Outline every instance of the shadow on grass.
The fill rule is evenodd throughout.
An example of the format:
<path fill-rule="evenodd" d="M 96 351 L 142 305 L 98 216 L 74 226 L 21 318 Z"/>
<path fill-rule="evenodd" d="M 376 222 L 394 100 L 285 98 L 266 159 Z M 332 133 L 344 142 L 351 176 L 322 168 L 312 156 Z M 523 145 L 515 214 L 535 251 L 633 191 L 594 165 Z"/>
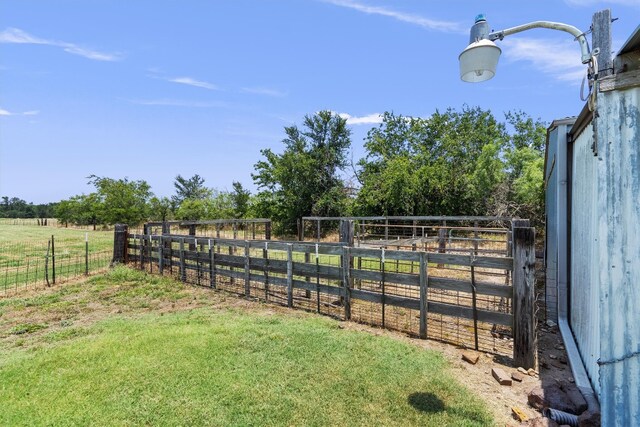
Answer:
<path fill-rule="evenodd" d="M 414 408 L 422 412 L 431 413 L 435 413 L 442 412 L 446 409 L 444 403 L 439 397 L 432 393 L 426 392 L 416 392 L 409 395 L 408 399 L 408 403 Z"/>

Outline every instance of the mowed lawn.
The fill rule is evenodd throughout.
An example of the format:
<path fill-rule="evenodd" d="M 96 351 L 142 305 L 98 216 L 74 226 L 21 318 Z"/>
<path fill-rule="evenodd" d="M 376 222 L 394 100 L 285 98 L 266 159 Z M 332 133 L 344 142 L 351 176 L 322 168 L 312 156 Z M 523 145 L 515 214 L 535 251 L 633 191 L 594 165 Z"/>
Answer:
<path fill-rule="evenodd" d="M 493 421 L 485 406 L 452 376 L 442 355 L 386 337 L 344 329 L 339 321 L 281 307 L 243 300 L 230 294 L 185 286 L 172 280 L 121 267 L 89 279 L 28 296 L 0 299 L 0 425 L 20 426 L 55 425 L 221 425 L 396 425 L 459 426 L 492 425 Z"/>

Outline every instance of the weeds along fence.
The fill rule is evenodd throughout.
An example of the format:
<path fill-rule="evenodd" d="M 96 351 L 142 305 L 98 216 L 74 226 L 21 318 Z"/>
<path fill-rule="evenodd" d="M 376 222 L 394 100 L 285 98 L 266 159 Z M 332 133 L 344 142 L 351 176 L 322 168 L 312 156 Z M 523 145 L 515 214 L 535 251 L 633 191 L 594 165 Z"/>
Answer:
<path fill-rule="evenodd" d="M 0 295 L 10 295 L 29 289 L 43 289 L 76 277 L 82 276 L 106 268 L 112 260 L 112 246 L 97 243 L 89 239 L 90 234 L 86 232 L 84 237 L 57 237 L 53 235 L 47 240 L 36 240 L 30 239 L 6 241 L 0 241 Z"/>
<path fill-rule="evenodd" d="M 533 367 L 535 363 L 535 349 L 533 294 L 535 257 L 533 229 L 525 226 L 512 228 L 513 256 L 491 256 L 477 253 L 446 253 L 355 247 L 345 242 L 295 242 L 229 239 L 204 236 L 179 235 L 129 234 L 125 226 L 117 226 L 113 259 L 156 274 L 170 275 L 179 280 L 201 286 L 224 290 L 258 300 L 316 312 L 335 317 L 401 331 L 423 338 L 431 338 L 501 355 L 513 357 L 518 366 Z M 343 235 L 353 235 L 353 221 L 343 221 Z M 509 284 L 494 278 L 503 276 L 509 271 Z M 438 266 L 446 266 L 446 273 L 438 272 Z"/>

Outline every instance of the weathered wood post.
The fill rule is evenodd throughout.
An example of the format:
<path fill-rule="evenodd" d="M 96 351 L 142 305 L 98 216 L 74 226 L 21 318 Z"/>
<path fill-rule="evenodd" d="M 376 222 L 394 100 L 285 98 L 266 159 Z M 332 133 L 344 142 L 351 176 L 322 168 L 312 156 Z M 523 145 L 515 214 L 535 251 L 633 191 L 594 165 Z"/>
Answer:
<path fill-rule="evenodd" d="M 119 263 L 127 263 L 128 259 L 128 226 L 124 224 L 116 224 L 114 234 L 114 249 L 113 254 L 112 265 Z"/>
<path fill-rule="evenodd" d="M 438 253 L 446 253 L 446 237 L 447 231 L 445 227 L 444 226 L 438 229 Z M 438 264 L 438 268 L 443 268 L 445 264 Z"/>
<path fill-rule="evenodd" d="M 293 263 L 292 244 L 288 242 L 287 247 L 287 304 L 289 308 L 293 308 Z"/>
<path fill-rule="evenodd" d="M 271 230 L 272 226 L 271 221 L 270 219 L 269 221 L 265 223 L 265 240 L 271 240 Z"/>
<path fill-rule="evenodd" d="M 245 260 L 244 279 L 245 296 L 248 298 L 250 297 L 250 242 L 247 240 L 245 240 L 244 255 Z"/>
<path fill-rule="evenodd" d="M 352 247 L 354 242 L 354 220 L 341 220 L 339 228 L 339 240 L 347 247 Z M 348 280 L 348 282 L 344 283 L 345 289 L 350 294 L 350 290 L 353 286 L 351 275 L 349 270 L 353 267 L 353 261 L 350 255 L 345 257 L 345 251 L 341 257 L 341 265 L 343 269 L 343 273 L 344 280 Z M 340 298 L 341 302 L 345 307 L 345 317 L 348 321 L 350 317 L 350 301 L 349 304 L 349 308 L 347 309 L 346 295 Z"/>
<path fill-rule="evenodd" d="M 428 296 L 427 292 L 428 280 L 428 273 L 427 252 L 420 252 L 420 259 L 419 263 L 420 275 L 420 316 L 419 335 L 421 339 L 427 339 L 427 327 L 428 305 Z"/>
<path fill-rule="evenodd" d="M 535 229 L 530 227 L 520 227 L 515 221 L 512 229 L 513 249 L 513 313 L 514 321 L 513 326 L 514 348 L 513 358 L 515 367 L 522 367 L 526 369 L 535 368 L 537 356 L 537 341 L 535 328 L 536 324 L 535 317 Z"/>
<path fill-rule="evenodd" d="M 195 237 L 196 235 L 196 224 L 189 224 L 189 236 Z M 194 241 L 193 243 L 189 243 L 189 251 L 195 251 L 196 249 L 196 245 Z"/>
<path fill-rule="evenodd" d="M 170 262 L 168 265 L 170 270 L 170 274 L 174 273 L 173 272 L 173 258 L 172 241 L 169 237 L 163 240 L 164 244 L 163 254 L 165 258 L 162 264 L 166 266 L 166 261 Z M 170 224 L 165 221 L 162 224 L 162 236 L 170 236 L 171 233 L 170 228 Z"/>
<path fill-rule="evenodd" d="M 343 270 L 343 278 L 344 300 L 343 298 L 344 312 L 345 320 L 351 320 L 351 290 L 352 286 L 351 281 L 352 281 L 351 276 L 352 261 L 350 252 L 351 250 L 349 246 L 343 246 L 342 264 Z"/>

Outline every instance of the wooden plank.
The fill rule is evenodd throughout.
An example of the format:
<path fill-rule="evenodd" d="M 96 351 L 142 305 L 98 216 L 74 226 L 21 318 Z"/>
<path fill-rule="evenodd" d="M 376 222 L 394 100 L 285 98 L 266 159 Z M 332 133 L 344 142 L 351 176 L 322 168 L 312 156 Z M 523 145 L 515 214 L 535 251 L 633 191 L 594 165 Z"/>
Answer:
<path fill-rule="evenodd" d="M 428 311 L 437 314 L 463 318 L 473 320 L 473 311 L 471 307 L 460 306 L 451 304 L 429 301 L 428 304 Z M 478 309 L 478 320 L 487 323 L 492 323 L 501 325 L 511 327 L 513 322 L 513 316 L 510 314 L 495 312 Z"/>
<path fill-rule="evenodd" d="M 471 293 L 471 283 L 467 280 L 445 278 L 429 276 L 428 281 L 428 287 L 434 289 Z M 476 282 L 476 289 L 477 294 L 482 295 L 494 296 L 507 298 L 511 298 L 513 292 L 511 286 L 501 285 L 483 282 Z"/>
<path fill-rule="evenodd" d="M 605 77 L 599 81 L 599 86 L 600 92 L 607 92 L 615 90 L 624 90 L 640 86 L 640 70 L 634 70 Z"/>
<path fill-rule="evenodd" d="M 394 260 L 408 261 L 419 262 L 419 253 L 410 251 L 403 251 L 389 250 L 385 252 L 385 259 Z M 380 249 L 371 249 L 365 248 L 359 247 L 361 248 L 351 248 L 351 256 L 356 257 L 370 258 L 374 260 L 379 260 L 381 256 L 381 252 Z"/>
<path fill-rule="evenodd" d="M 311 283 L 305 281 L 293 279 L 293 284 L 294 288 L 298 288 L 307 290 L 312 291 L 318 291 L 321 293 L 339 296 L 344 297 L 345 295 L 343 287 L 334 286 L 326 285 Z"/>
<path fill-rule="evenodd" d="M 294 274 L 299 275 L 309 275 L 307 276 L 315 275 L 324 278 L 334 280 L 342 280 L 342 269 L 338 267 L 323 265 L 310 264 L 306 264 L 299 262 L 293 262 L 293 270 Z"/>
<path fill-rule="evenodd" d="M 217 284 L 217 278 L 215 262 L 215 247 L 210 244 L 209 242 L 210 269 L 210 286 L 215 289 Z"/>
<path fill-rule="evenodd" d="M 419 335 L 421 339 L 427 339 L 427 328 L 428 302 L 427 297 L 428 275 L 428 264 L 426 261 L 426 255 L 423 251 L 420 255 L 419 271 L 420 291 L 420 303 L 419 308 L 420 312 L 419 325 Z"/>
<path fill-rule="evenodd" d="M 389 305 L 408 309 L 419 310 L 420 308 L 420 300 L 418 299 L 405 297 L 386 294 L 382 295 L 381 293 L 362 290 L 355 289 L 351 289 L 351 299 L 356 299 L 381 304 L 384 302 L 385 305 Z"/>
<path fill-rule="evenodd" d="M 513 307 L 514 317 L 513 332 L 514 342 L 513 357 L 515 366 L 521 366 L 527 369 L 536 367 L 537 342 L 535 326 L 535 228 L 513 228 L 513 250 L 514 254 L 513 281 Z"/>
<path fill-rule="evenodd" d="M 420 285 L 420 279 L 418 274 L 398 273 L 394 273 L 384 272 L 384 279 L 386 283 L 397 284 L 416 287 Z M 351 277 L 355 279 L 377 282 L 381 282 L 383 279 L 383 275 L 381 271 L 351 269 Z"/>
<path fill-rule="evenodd" d="M 471 266 L 471 258 L 469 255 L 451 254 L 427 253 L 428 261 L 432 263 L 466 266 Z M 474 258 L 474 266 L 479 267 L 500 269 L 503 270 L 511 270 L 513 267 L 513 260 L 509 257 L 499 257 L 479 256 Z"/>

